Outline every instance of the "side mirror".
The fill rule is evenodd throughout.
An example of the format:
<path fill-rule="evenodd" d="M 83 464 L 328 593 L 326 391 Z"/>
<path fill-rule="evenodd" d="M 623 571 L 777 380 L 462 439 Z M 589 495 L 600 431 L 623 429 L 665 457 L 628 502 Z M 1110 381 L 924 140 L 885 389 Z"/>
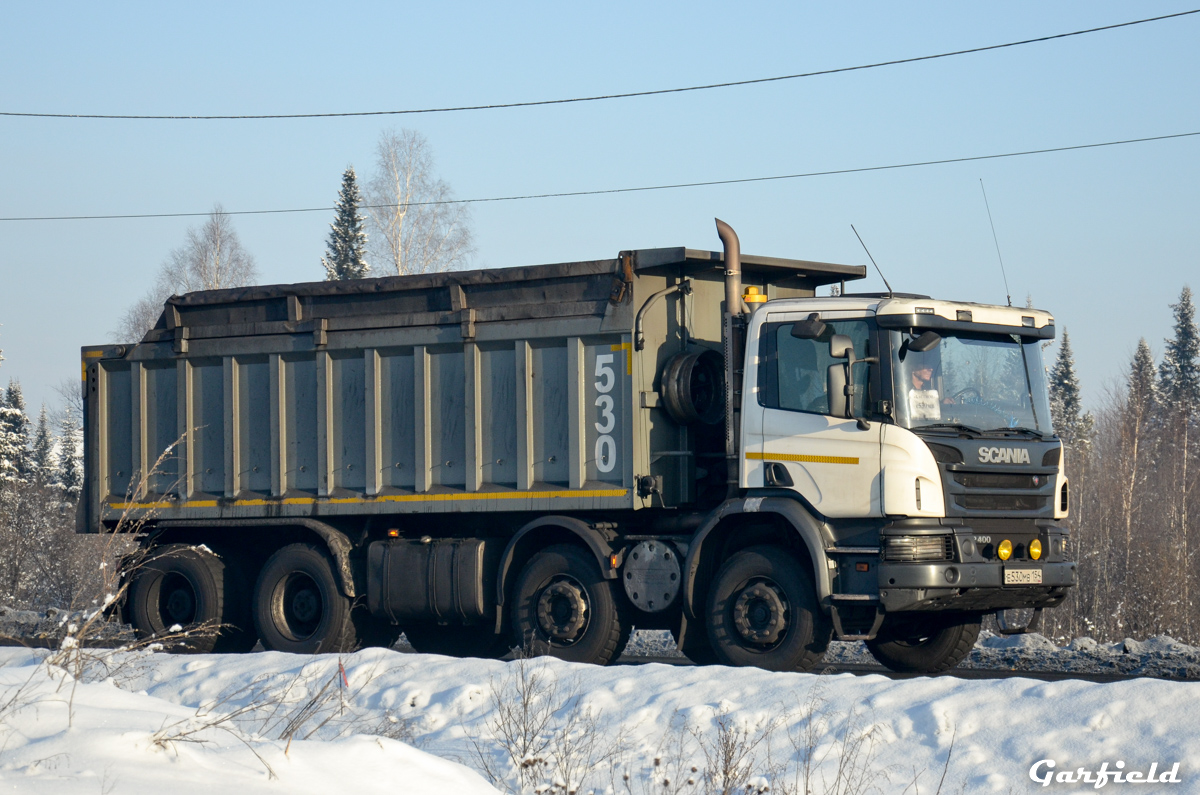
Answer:
<path fill-rule="evenodd" d="M 936 347 L 940 342 L 942 338 L 938 333 L 932 330 L 927 330 L 914 339 L 908 342 L 908 349 L 915 352 L 922 353 L 929 351 Z"/>
<path fill-rule="evenodd" d="M 791 334 L 794 338 L 803 339 L 816 339 L 823 335 L 827 329 L 826 324 L 820 320 L 818 313 L 813 313 L 805 320 L 794 323 L 792 327 Z"/>
<path fill-rule="evenodd" d="M 847 366 L 843 364 L 831 364 L 827 370 L 827 393 L 829 404 L 829 415 L 837 417 L 848 417 L 848 398 L 846 394 L 847 380 L 846 376 Z"/>
<path fill-rule="evenodd" d="M 854 360 L 853 343 L 850 336 L 838 334 L 833 336 L 830 342 L 830 357 L 836 359 L 849 359 L 852 363 Z"/>

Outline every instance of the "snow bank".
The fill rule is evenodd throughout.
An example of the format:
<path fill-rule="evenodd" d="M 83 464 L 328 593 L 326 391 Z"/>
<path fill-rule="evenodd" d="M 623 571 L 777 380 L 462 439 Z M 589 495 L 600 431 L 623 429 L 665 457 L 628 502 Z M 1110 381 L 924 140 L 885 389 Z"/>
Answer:
<path fill-rule="evenodd" d="M 373 649 L 340 658 L 263 653 L 239 656 L 146 655 L 132 659 L 114 678 L 77 687 L 73 725 L 68 726 L 69 683 L 52 680 L 30 650 L 0 649 L 0 705 L 28 680 L 37 703 L 3 718 L 0 780 L 22 792 L 94 792 L 115 781 L 114 793 L 157 791 L 168 780 L 172 792 L 211 792 L 225 786 L 248 792 L 492 792 L 482 778 L 459 763 L 479 766 L 477 746 L 494 761 L 502 756 L 488 745 L 496 717 L 493 690 L 511 680 L 520 662 L 465 660 Z M 579 696 L 573 706 L 596 715 L 598 734 L 606 740 L 623 739 L 623 757 L 651 756 L 680 721 L 707 732 L 724 714 L 748 726 L 772 717 L 781 718 L 777 741 L 804 730 L 804 707 L 816 698 L 827 721 L 819 739 L 825 752 L 845 733 L 845 717 L 858 713 L 858 732 L 874 729 L 874 767 L 892 777 L 883 791 L 899 791 L 922 769 L 922 791 L 933 791 L 953 741 L 946 791 L 1042 791 L 1027 775 L 1037 760 L 1054 759 L 1061 771 L 1123 761 L 1130 768 L 1179 764 L 1183 783 L 1172 792 L 1200 792 L 1200 710 L 1181 708 L 1200 698 L 1200 684 L 1146 679 L 1108 684 L 1069 681 L 1048 683 L 1019 678 L 983 681 L 938 677 L 894 681 L 881 676 L 820 676 L 713 667 L 679 667 L 657 664 L 600 668 L 546 660 L 525 663 Z M 343 714 L 287 748 L 280 732 L 284 720 L 318 697 L 323 686 Z M 237 734 L 209 728 L 202 744 L 180 741 L 155 744 L 154 737 L 241 710 Z M 593 786 L 606 784 L 610 759 L 600 761 Z M 270 781 L 267 764 L 279 778 Z"/>
<path fill-rule="evenodd" d="M 24 793 L 155 793 L 210 795 L 215 792 L 334 793 L 496 793 L 477 773 L 463 766 L 386 737 L 357 735 L 330 741 L 294 740 L 288 749 L 285 742 L 240 734 L 211 724 L 213 715 L 197 714 L 196 704 L 168 691 L 152 694 L 117 687 L 114 680 L 77 684 L 63 673 L 47 671 L 38 653 L 5 648 L 0 657 L 0 790 Z M 240 658 L 209 657 L 206 661 L 153 654 L 138 669 L 137 676 L 171 676 L 172 665 L 159 672 L 160 663 L 178 661 L 213 674 Z M 236 686 L 250 684 L 236 679 L 262 669 L 231 665 L 234 670 L 213 680 Z"/>

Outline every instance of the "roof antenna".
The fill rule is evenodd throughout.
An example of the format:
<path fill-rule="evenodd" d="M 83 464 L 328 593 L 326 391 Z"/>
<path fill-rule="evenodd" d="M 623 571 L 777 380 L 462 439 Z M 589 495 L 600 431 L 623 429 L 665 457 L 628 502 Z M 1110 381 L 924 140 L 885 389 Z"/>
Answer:
<path fill-rule="evenodd" d="M 996 249 L 1005 285 L 1008 307 L 1012 307 L 1011 293 L 1008 284 L 1004 266 L 998 243 L 998 239 L 996 233 L 985 190 L 983 180 L 980 178 L 981 189 L 985 203 Z"/>
<path fill-rule="evenodd" d="M 879 267 L 873 258 L 853 224 L 850 226 L 873 264 L 888 290 L 889 298 L 893 296 L 893 291 L 890 285 L 887 281 Z"/>

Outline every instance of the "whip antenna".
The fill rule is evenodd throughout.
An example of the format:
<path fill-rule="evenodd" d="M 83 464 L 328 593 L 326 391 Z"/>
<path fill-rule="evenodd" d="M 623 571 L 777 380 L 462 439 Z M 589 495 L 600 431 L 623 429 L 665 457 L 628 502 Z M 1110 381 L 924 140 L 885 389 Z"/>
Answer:
<path fill-rule="evenodd" d="M 992 217 L 985 190 L 983 180 L 979 179 L 991 228 L 1003 279 L 1005 284 L 1008 307 L 1012 307 L 1011 293 L 1008 284 L 1005 270 Z"/>
<path fill-rule="evenodd" d="M 851 224 L 851 227 L 859 241 L 887 288 L 890 297 L 892 297 L 893 291 L 890 285 L 883 275 L 881 270 L 873 258 L 853 224 Z"/>

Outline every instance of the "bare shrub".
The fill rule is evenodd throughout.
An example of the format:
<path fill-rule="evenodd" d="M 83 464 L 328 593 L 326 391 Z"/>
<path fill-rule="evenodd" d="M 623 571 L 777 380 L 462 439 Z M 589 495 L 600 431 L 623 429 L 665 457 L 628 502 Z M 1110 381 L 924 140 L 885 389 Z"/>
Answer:
<path fill-rule="evenodd" d="M 737 718 L 725 705 L 714 714 L 712 728 L 706 731 L 695 727 L 690 728 L 704 759 L 702 774 L 706 792 L 722 795 L 731 795 L 735 792 L 745 792 L 754 795 L 767 791 L 770 787 L 766 776 L 755 776 L 760 758 L 770 755 L 768 750 L 777 730 L 788 717 L 787 713 L 753 720 Z"/>
<path fill-rule="evenodd" d="M 562 683 L 549 669 L 544 659 L 534 658 L 526 648 L 507 666 L 504 677 L 490 682 L 490 700 L 493 710 L 483 737 L 471 737 L 472 759 L 481 773 L 496 787 L 510 793 L 538 792 L 576 795 L 597 774 L 600 760 L 615 756 L 621 744 L 621 737 L 606 737 L 601 728 L 599 711 L 581 702 L 581 687 L 577 678 Z"/>
<path fill-rule="evenodd" d="M 672 716 L 658 744 L 649 754 L 643 753 L 621 760 L 614 760 L 610 767 L 610 781 L 613 792 L 623 791 L 631 795 L 688 795 L 700 792 L 699 786 L 703 778 L 698 758 L 699 750 L 695 734 L 684 718 L 677 711 Z"/>

